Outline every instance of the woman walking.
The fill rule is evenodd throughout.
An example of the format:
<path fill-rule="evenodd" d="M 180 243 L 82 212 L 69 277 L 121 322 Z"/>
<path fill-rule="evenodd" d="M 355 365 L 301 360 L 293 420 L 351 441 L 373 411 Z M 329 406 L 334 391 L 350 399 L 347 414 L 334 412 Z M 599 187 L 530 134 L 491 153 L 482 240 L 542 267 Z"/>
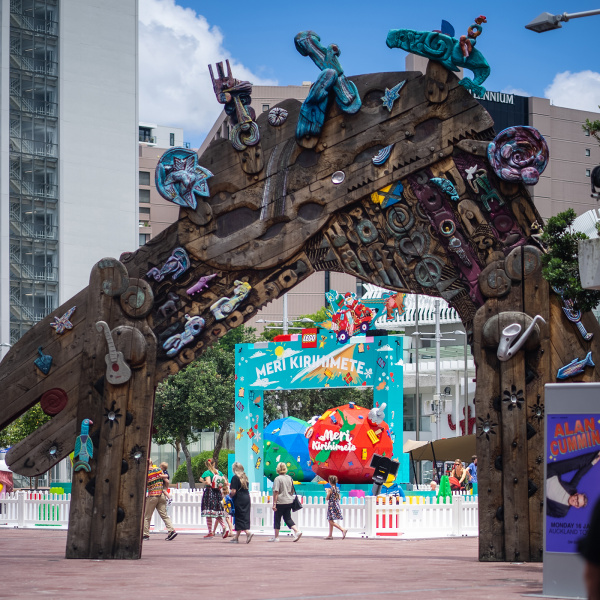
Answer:
<path fill-rule="evenodd" d="M 201 516 L 206 517 L 208 530 L 208 534 L 203 537 L 207 538 L 214 537 L 214 531 L 220 522 L 224 532 L 223 537 L 227 537 L 226 527 L 223 520 L 224 514 L 221 489 L 226 482 L 226 478 L 223 475 L 216 467 L 213 459 L 207 459 L 206 464 L 207 469 L 201 476 L 202 481 L 206 484 L 202 498 L 201 505 Z M 215 519 L 215 524 L 213 530 L 213 519 Z"/>
<path fill-rule="evenodd" d="M 287 465 L 281 461 L 277 466 L 276 470 L 278 474 L 273 483 L 273 510 L 275 511 L 274 520 L 274 536 L 267 541 L 272 542 L 279 542 L 279 532 L 282 518 L 287 526 L 294 532 L 294 542 L 298 541 L 302 535 L 295 524 L 291 516 L 292 503 L 294 498 L 293 489 L 293 479 L 287 473 Z"/>
<path fill-rule="evenodd" d="M 246 543 L 250 543 L 254 534 L 250 532 L 250 519 L 251 501 L 248 486 L 248 478 L 241 463 L 234 461 L 232 468 L 234 475 L 231 481 L 229 494 L 233 501 L 235 518 L 234 523 L 235 535 L 230 543 L 239 543 L 239 539 L 241 532 L 246 532 Z"/>
<path fill-rule="evenodd" d="M 331 475 L 328 479 L 330 486 L 327 490 L 327 519 L 329 523 L 329 535 L 323 539 L 329 540 L 333 540 L 333 529 L 334 527 L 338 529 L 342 532 L 342 539 L 346 538 L 347 529 L 345 529 L 335 522 L 335 520 L 342 520 L 343 518 L 341 511 L 340 500 L 340 492 L 337 486 L 338 480 L 337 476 Z"/>

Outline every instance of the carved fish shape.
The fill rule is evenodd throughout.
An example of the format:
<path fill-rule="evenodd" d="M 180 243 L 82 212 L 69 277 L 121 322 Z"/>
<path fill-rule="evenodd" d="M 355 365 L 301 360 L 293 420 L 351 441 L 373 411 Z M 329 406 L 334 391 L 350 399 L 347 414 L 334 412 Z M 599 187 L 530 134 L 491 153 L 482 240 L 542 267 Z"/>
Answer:
<path fill-rule="evenodd" d="M 590 366 L 594 367 L 595 365 L 592 359 L 592 352 L 590 351 L 583 360 L 575 359 L 566 365 L 562 367 L 558 370 L 557 377 L 559 379 L 565 379 L 579 374 L 583 372 L 586 366 Z"/>

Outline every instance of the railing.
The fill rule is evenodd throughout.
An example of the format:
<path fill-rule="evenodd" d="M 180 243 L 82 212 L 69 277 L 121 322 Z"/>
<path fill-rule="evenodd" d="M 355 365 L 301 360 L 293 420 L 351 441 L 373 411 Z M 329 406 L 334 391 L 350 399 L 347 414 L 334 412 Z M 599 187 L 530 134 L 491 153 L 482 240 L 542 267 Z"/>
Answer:
<path fill-rule="evenodd" d="M 342 498 L 343 526 L 354 536 L 370 537 L 383 536 L 398 536 L 418 538 L 478 535 L 478 496 L 453 496 L 452 502 L 437 502 L 437 498 L 410 497 L 406 499 L 391 497 Z M 70 495 L 37 494 L 28 492 L 18 492 L 10 494 L 0 494 L 0 526 L 30 527 L 42 525 L 67 526 Z M 168 510 L 175 529 L 206 529 L 206 519 L 200 516 L 203 490 L 179 490 L 173 489 L 173 502 Z M 326 535 L 328 528 L 326 516 L 327 504 L 323 496 L 315 497 L 302 497 L 303 509 L 292 515 L 300 530 L 307 535 Z M 252 492 L 251 529 L 258 533 L 271 533 L 273 528 L 273 513 L 270 495 Z M 156 531 L 164 531 L 164 524 L 155 511 L 151 523 Z"/>

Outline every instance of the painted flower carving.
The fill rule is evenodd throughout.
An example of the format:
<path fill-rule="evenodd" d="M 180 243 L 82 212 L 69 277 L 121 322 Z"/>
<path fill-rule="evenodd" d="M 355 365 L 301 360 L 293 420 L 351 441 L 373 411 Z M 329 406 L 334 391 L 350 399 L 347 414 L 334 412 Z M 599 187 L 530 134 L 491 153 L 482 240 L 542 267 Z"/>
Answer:
<path fill-rule="evenodd" d="M 506 181 L 522 181 L 527 185 L 535 185 L 546 167 L 549 159 L 549 152 L 547 144 L 542 135 L 534 127 L 516 126 L 502 130 L 488 146 L 488 159 L 497 176 Z"/>

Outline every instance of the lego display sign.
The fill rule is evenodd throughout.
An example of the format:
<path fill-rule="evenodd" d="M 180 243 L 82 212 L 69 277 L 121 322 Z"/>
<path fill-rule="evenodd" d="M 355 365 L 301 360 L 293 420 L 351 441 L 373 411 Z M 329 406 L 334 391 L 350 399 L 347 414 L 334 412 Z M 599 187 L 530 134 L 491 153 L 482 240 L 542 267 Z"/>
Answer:
<path fill-rule="evenodd" d="M 333 451 L 331 447 L 356 446 L 351 452 L 358 452 L 361 458 L 364 448 L 367 458 L 371 456 L 372 450 L 380 439 L 389 439 L 388 457 L 393 453 L 395 423 L 402 431 L 403 397 L 403 371 L 402 336 L 351 336 L 344 345 L 339 344 L 336 332 L 315 328 L 314 333 L 304 330 L 302 334 L 291 334 L 287 340 L 236 345 L 236 459 L 245 466 L 251 482 L 262 482 L 263 468 L 263 400 L 265 391 L 328 388 L 373 388 L 374 403 L 387 404 L 386 415 L 388 425 L 370 430 L 375 440 L 365 437 L 369 443 L 359 444 L 354 441 L 356 434 L 342 432 L 329 418 L 329 433 L 325 431 L 318 434 L 324 438 L 311 440 Z M 408 481 L 408 463 L 403 464 L 404 458 L 401 451 L 402 439 L 400 434 L 396 454 L 401 461 L 400 476 L 402 481 Z M 329 451 L 315 448 L 316 453 Z M 350 466 L 358 467 L 354 460 Z"/>
<path fill-rule="evenodd" d="M 317 348 L 317 328 L 302 329 L 302 348 Z"/>

